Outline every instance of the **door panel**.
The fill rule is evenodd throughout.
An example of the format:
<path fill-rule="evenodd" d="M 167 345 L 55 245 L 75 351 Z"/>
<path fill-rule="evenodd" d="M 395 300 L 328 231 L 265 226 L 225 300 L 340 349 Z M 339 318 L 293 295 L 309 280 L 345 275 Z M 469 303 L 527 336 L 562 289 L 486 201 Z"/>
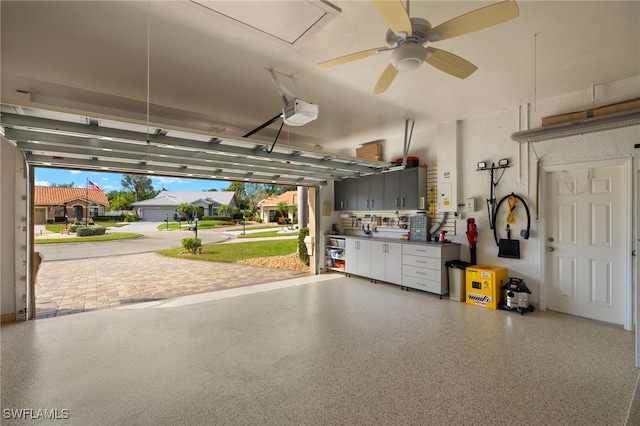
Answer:
<path fill-rule="evenodd" d="M 624 165 L 615 166 L 547 172 L 546 176 L 549 190 L 546 199 L 549 214 L 547 236 L 547 300 L 549 309 L 611 323 L 625 324 L 625 292 L 627 276 L 625 260 L 626 186 Z"/>

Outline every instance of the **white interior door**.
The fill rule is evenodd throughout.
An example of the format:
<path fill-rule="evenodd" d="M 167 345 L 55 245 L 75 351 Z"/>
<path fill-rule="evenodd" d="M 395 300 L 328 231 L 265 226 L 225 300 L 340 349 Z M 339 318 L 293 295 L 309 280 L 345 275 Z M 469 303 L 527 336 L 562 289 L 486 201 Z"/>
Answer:
<path fill-rule="evenodd" d="M 626 260 L 627 250 L 628 187 L 625 177 L 625 165 L 602 166 L 546 172 L 547 189 L 546 208 L 548 221 L 546 246 L 547 250 L 547 308 L 552 310 L 616 324 L 624 325 L 627 313 L 627 293 L 628 265 Z"/>

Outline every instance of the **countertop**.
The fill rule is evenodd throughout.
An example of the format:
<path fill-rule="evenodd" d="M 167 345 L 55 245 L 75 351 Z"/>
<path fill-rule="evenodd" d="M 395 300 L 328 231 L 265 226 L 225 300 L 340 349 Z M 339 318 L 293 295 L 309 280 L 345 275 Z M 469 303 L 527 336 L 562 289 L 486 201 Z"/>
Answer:
<path fill-rule="evenodd" d="M 441 246 L 446 245 L 459 245 L 461 244 L 448 241 L 444 242 L 432 242 L 416 241 L 404 240 L 397 238 L 393 238 L 375 237 L 363 235 L 328 235 L 330 238 L 337 237 L 355 239 L 384 242 L 395 243 L 411 244 L 420 245 Z"/>

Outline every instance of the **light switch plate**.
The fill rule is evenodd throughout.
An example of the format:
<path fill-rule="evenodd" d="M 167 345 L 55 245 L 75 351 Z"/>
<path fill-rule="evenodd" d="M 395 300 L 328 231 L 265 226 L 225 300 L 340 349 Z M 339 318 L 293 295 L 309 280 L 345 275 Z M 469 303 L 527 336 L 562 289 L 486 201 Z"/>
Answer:
<path fill-rule="evenodd" d="M 475 203 L 475 198 L 466 198 L 465 201 L 465 208 L 467 212 L 475 212 L 476 208 Z"/>

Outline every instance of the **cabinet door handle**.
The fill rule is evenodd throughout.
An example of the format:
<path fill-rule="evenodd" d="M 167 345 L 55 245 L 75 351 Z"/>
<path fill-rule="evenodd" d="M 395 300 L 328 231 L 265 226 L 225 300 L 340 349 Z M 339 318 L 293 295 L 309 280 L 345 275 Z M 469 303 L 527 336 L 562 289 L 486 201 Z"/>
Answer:
<path fill-rule="evenodd" d="M 366 207 L 369 208 L 369 201 L 367 198 L 366 203 Z"/>
<path fill-rule="evenodd" d="M 372 198 L 371 203 L 371 208 L 374 208 L 374 201 Z"/>
<path fill-rule="evenodd" d="M 402 203 L 401 201 L 401 206 L 404 207 L 405 205 L 405 199 L 403 196 L 401 199 Z"/>
<path fill-rule="evenodd" d="M 399 198 L 395 198 L 395 207 L 399 207 Z"/>

